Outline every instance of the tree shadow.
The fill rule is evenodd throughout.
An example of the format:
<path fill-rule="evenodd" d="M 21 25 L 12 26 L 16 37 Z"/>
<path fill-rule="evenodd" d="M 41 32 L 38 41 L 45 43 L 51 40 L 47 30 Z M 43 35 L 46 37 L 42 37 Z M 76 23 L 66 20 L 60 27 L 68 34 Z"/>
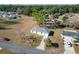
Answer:
<path fill-rule="evenodd" d="M 0 30 L 4 30 L 13 29 L 11 28 L 0 27 Z"/>
<path fill-rule="evenodd" d="M 47 36 L 53 36 L 54 35 L 54 31 L 50 31 L 49 35 Z"/>

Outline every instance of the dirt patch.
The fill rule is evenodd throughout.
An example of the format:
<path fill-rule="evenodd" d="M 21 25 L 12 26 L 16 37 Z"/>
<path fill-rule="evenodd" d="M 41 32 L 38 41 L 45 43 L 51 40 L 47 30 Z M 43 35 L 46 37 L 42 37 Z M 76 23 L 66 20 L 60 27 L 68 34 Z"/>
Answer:
<path fill-rule="evenodd" d="M 78 54 L 79 54 L 79 45 L 76 46 L 74 45 L 75 52 Z"/>
<path fill-rule="evenodd" d="M 62 35 L 60 35 L 62 30 L 58 29 L 54 29 L 56 30 L 52 30 L 54 31 L 54 35 L 48 38 L 54 43 L 58 43 L 59 45 L 59 47 L 57 48 L 50 47 L 46 47 L 46 51 L 49 53 L 58 54 L 64 53 L 64 49 L 63 40 L 61 36 Z"/>
<path fill-rule="evenodd" d="M 30 36 L 30 30 L 34 27 L 38 27 L 37 22 L 36 24 L 36 20 L 35 22 L 32 17 L 25 16 L 23 17 L 19 20 L 20 24 L 16 24 L 16 26 L 12 29 L 7 30 L 9 29 L 6 30 L 0 30 L 0 38 L 5 38 L 6 37 L 10 39 L 10 41 L 18 44 L 24 45 L 29 47 L 33 47 L 29 45 L 31 44 L 25 39 L 26 40 L 22 39 L 23 34 L 24 35 L 28 36 L 27 35 L 29 34 Z"/>

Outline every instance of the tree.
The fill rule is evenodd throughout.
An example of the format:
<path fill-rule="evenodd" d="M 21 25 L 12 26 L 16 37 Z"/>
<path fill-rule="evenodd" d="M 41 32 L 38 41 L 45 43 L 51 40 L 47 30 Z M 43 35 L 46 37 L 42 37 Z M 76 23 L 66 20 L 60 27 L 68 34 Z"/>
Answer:
<path fill-rule="evenodd" d="M 69 17 L 68 16 L 65 16 L 61 19 L 65 22 Z"/>
<path fill-rule="evenodd" d="M 74 21 L 74 28 L 79 29 L 79 21 Z"/>
<path fill-rule="evenodd" d="M 43 24 L 45 17 L 46 16 L 40 13 L 33 13 L 32 15 L 35 19 L 39 25 Z"/>

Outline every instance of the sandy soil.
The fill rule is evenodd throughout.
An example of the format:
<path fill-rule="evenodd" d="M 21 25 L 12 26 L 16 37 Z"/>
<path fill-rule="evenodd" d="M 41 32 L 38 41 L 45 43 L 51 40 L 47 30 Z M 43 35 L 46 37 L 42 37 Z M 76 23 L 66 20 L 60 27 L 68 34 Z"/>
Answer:
<path fill-rule="evenodd" d="M 34 26 L 37 27 L 39 26 L 37 24 L 35 20 L 34 22 L 32 17 L 24 16 L 19 20 L 20 24 L 16 24 L 15 28 L 7 30 L 0 30 L 0 39 L 2 36 L 2 38 L 6 37 L 12 40 L 10 41 L 12 42 L 23 45 L 28 46 L 30 46 L 28 44 L 30 43 L 25 40 L 22 40 L 20 35 L 21 31 L 23 33 L 29 33 L 32 27 L 33 29 Z M 6 52 L 5 51 L 5 53 L 6 53 Z"/>
<path fill-rule="evenodd" d="M 59 54 L 63 54 L 64 53 L 64 49 L 63 40 L 60 34 L 62 30 L 60 29 L 54 29 L 56 30 L 52 30 L 54 31 L 54 35 L 51 37 L 49 38 L 53 41 L 52 42 L 58 43 L 59 45 L 59 47 L 57 48 L 46 48 L 46 49 L 48 53 Z"/>
<path fill-rule="evenodd" d="M 79 44 L 78 46 L 74 46 L 75 51 L 78 55 L 79 53 Z"/>

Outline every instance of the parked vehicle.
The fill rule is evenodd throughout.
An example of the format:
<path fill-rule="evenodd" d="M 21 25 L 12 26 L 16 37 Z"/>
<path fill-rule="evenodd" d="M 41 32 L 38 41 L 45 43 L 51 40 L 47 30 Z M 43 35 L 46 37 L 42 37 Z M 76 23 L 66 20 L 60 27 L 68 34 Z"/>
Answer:
<path fill-rule="evenodd" d="M 10 39 L 5 37 L 4 39 L 3 37 L 4 41 L 10 41 Z"/>

